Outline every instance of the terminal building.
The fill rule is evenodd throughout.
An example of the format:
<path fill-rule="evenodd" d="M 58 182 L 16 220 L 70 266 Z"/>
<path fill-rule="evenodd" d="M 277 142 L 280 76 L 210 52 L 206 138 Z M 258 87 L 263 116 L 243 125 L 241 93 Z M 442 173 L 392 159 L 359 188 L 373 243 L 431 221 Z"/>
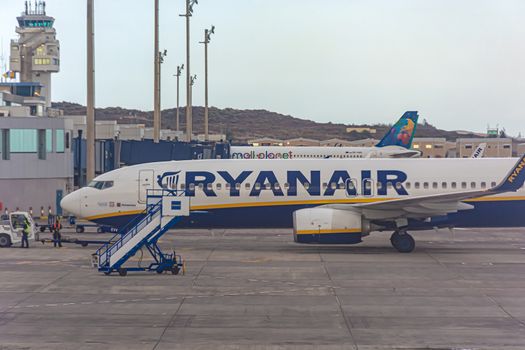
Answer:
<path fill-rule="evenodd" d="M 60 112 L 51 108 L 51 75 L 59 71 L 60 62 L 59 45 L 53 25 L 55 19 L 46 15 L 45 2 L 39 1 L 34 3 L 26 2 L 24 12 L 17 18 L 18 24 L 16 31 L 18 38 L 11 41 L 10 77 L 19 77 L 18 81 L 0 82 L 0 206 L 4 211 L 23 210 L 31 210 L 35 216 L 43 212 L 60 212 L 59 202 L 62 197 L 73 189 L 73 122 L 63 118 L 58 118 Z"/>
<path fill-rule="evenodd" d="M 486 147 L 484 151 L 484 157 L 513 157 L 512 139 L 508 138 L 460 138 L 456 140 L 456 156 L 459 158 L 466 158 L 470 157 L 475 149 L 482 143 L 486 143 Z"/>

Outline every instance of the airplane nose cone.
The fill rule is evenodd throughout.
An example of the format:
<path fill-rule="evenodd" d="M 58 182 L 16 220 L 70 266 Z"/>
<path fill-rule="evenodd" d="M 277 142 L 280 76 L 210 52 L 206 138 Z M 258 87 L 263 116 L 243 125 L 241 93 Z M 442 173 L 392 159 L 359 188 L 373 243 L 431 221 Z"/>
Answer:
<path fill-rule="evenodd" d="M 80 190 L 77 190 L 67 195 L 61 200 L 60 204 L 63 210 L 64 210 L 78 217 L 82 217 L 81 212 L 81 197 Z"/>

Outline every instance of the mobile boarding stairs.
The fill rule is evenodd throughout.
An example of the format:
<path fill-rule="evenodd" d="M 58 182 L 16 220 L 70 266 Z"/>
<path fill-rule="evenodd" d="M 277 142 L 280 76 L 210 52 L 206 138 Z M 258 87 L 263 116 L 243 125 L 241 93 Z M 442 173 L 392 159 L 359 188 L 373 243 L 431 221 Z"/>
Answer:
<path fill-rule="evenodd" d="M 130 271 L 155 271 L 159 274 L 169 270 L 174 274 L 178 274 L 184 267 L 181 257 L 174 252 L 165 254 L 158 245 L 158 241 L 166 232 L 183 218 L 189 216 L 189 197 L 186 197 L 184 191 L 157 189 L 147 190 L 146 209 L 118 233 L 107 243 L 97 250 L 92 256 L 92 266 L 107 275 L 115 271 L 124 276 Z M 136 267 L 124 266 L 139 250 L 143 251 Z M 154 259 L 148 266 L 141 266 L 142 254 L 147 250 Z"/>

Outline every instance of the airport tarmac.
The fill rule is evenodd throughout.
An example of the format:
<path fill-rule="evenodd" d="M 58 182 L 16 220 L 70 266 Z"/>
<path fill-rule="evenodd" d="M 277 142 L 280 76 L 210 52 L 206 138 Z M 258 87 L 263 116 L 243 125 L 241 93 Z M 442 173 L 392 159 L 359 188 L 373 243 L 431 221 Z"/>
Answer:
<path fill-rule="evenodd" d="M 300 245 L 293 243 L 290 230 L 261 230 L 173 231 L 163 237 L 160 245 L 168 250 L 175 245 L 187 262 L 186 275 L 130 273 L 125 277 L 100 274 L 89 266 L 90 255 L 97 247 L 72 245 L 56 250 L 49 244 L 32 243 L 31 249 L 0 249 L 0 349 L 305 349 L 525 349 L 525 229 L 485 229 L 481 230 L 457 230 L 453 235 L 447 230 L 414 233 L 417 243 L 416 252 L 402 255 L 390 247 L 388 233 L 375 233 L 362 244 L 353 246 L 330 246 Z M 86 234 L 75 237 L 100 239 L 108 234 Z"/>

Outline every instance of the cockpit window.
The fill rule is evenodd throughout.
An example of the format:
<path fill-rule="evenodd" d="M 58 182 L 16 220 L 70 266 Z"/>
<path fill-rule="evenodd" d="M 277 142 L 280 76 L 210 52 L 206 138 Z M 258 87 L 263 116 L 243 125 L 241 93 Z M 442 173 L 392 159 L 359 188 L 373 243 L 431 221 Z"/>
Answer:
<path fill-rule="evenodd" d="M 113 181 L 93 181 L 87 186 L 90 187 L 95 188 L 101 190 L 113 187 L 114 183 Z"/>

